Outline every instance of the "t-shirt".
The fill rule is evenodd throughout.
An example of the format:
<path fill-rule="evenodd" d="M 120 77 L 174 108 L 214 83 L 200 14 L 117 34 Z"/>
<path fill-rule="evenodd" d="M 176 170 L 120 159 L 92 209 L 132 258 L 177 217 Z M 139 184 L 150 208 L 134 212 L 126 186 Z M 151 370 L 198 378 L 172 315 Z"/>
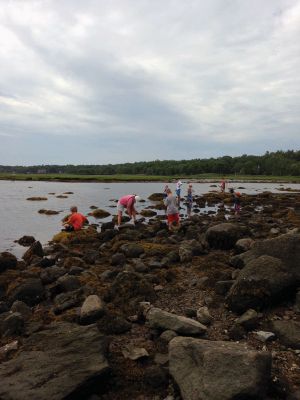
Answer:
<path fill-rule="evenodd" d="M 85 221 L 87 221 L 87 218 L 83 215 L 80 213 L 72 213 L 69 219 L 69 224 L 73 226 L 74 230 L 80 230 L 82 227 Z"/>
<path fill-rule="evenodd" d="M 177 200 L 175 196 L 171 195 L 164 199 L 164 203 L 167 208 L 167 215 L 175 214 L 179 213 L 178 212 Z"/>
<path fill-rule="evenodd" d="M 135 201 L 135 196 L 133 195 L 127 195 L 120 198 L 119 203 L 120 204 L 124 206 L 128 209 L 132 209 L 134 205 Z"/>
<path fill-rule="evenodd" d="M 180 190 L 180 188 L 182 184 L 181 180 L 180 182 L 179 180 L 176 185 L 176 190 Z"/>

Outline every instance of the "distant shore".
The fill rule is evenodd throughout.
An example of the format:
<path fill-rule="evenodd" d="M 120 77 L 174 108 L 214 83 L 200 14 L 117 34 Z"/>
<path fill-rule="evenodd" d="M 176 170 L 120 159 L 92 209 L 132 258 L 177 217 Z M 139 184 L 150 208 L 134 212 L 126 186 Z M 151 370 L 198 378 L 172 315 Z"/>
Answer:
<path fill-rule="evenodd" d="M 0 173 L 0 180 L 21 181 L 38 181 L 61 182 L 91 182 L 95 183 L 118 182 L 170 182 L 175 181 L 178 179 L 201 183 L 215 183 L 220 181 L 224 176 L 213 174 L 209 174 L 186 176 L 162 176 L 140 175 L 81 175 L 59 174 L 16 174 Z M 300 183 L 300 176 L 295 177 L 293 176 L 262 176 L 240 175 L 229 175 L 224 178 L 229 181 L 231 181 L 243 183 L 243 182 L 280 183 Z"/>

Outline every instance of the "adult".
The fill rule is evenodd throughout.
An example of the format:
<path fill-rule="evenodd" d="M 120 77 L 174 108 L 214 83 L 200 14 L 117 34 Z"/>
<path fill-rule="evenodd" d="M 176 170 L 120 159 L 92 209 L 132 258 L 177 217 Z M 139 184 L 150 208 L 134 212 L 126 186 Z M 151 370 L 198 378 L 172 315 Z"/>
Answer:
<path fill-rule="evenodd" d="M 180 224 L 178 208 L 177 202 L 177 198 L 173 195 L 171 189 L 167 189 L 167 197 L 164 199 L 164 203 L 167 208 L 167 217 L 169 230 L 172 231 L 179 228 Z"/>
<path fill-rule="evenodd" d="M 64 230 L 67 231 L 76 231 L 81 230 L 84 224 L 88 222 L 87 218 L 82 214 L 78 212 L 77 206 L 73 206 L 70 208 L 71 214 L 67 220 L 63 222 Z"/>
<path fill-rule="evenodd" d="M 136 216 L 137 212 L 135 208 L 135 203 L 140 200 L 140 197 L 136 195 L 132 194 L 130 195 L 126 195 L 120 198 L 117 205 L 117 210 L 118 214 L 117 219 L 117 225 L 115 225 L 115 229 L 119 229 L 120 226 L 122 221 L 122 215 L 125 209 L 126 209 L 128 214 L 130 218 L 134 218 L 133 219 L 134 224 L 136 221 Z"/>

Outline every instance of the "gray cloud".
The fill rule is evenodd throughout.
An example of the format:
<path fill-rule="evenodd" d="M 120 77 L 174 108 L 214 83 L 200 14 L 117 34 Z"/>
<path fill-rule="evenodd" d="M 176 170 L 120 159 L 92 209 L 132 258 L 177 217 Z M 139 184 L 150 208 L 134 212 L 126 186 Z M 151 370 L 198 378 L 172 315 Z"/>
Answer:
<path fill-rule="evenodd" d="M 274 0 L 242 2 L 236 0 L 201 2 L 197 0 L 136 1 L 132 0 L 92 1 L 16 0 L 9 2 L 2 0 L 0 11 L 0 32 L 3 42 L 0 51 L 0 159 L 6 164 L 59 163 L 103 163 L 144 160 L 219 156 L 224 154 L 261 153 L 267 150 L 299 148 L 300 103 L 299 84 L 300 55 L 298 45 L 300 37 L 300 0 Z M 64 152 L 68 145 L 72 147 L 72 152 Z"/>

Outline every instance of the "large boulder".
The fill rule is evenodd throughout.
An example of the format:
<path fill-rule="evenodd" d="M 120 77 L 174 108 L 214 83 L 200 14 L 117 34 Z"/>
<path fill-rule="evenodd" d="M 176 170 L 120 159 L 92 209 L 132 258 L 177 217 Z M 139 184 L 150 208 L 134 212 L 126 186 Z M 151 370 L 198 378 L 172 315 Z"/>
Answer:
<path fill-rule="evenodd" d="M 35 241 L 24 254 L 22 257 L 24 261 L 28 264 L 30 264 L 31 260 L 35 257 L 34 256 L 42 257 L 44 256 L 44 252 L 41 244 L 39 241 Z"/>
<path fill-rule="evenodd" d="M 207 329 L 204 325 L 199 322 L 187 317 L 181 316 L 167 312 L 158 308 L 152 307 L 148 312 L 146 316 L 147 319 L 151 328 L 162 330 L 171 330 L 179 334 L 184 335 L 200 335 L 205 333 Z"/>
<path fill-rule="evenodd" d="M 17 265 L 17 258 L 12 254 L 8 252 L 1 252 L 0 255 L 0 273 L 4 271 L 9 268 L 15 268 Z"/>
<path fill-rule="evenodd" d="M 275 238 L 269 239 L 262 241 L 256 241 L 250 250 L 233 258 L 233 265 L 239 268 L 242 268 L 250 262 L 248 261 L 254 260 L 262 255 L 266 255 L 274 257 L 280 259 L 287 267 L 290 272 L 294 276 L 295 280 L 300 281 L 300 266 L 299 262 L 300 258 L 300 233 L 294 233 L 292 234 L 287 234 L 281 235 Z"/>
<path fill-rule="evenodd" d="M 273 301 L 277 301 L 286 295 L 290 295 L 290 288 L 292 288 L 295 283 L 292 276 L 289 272 L 286 267 L 280 259 L 265 255 L 251 261 L 242 269 L 235 282 L 232 286 L 227 296 L 227 302 L 230 308 L 237 312 L 244 312 L 250 308 L 259 309 L 267 305 L 270 305 Z"/>
<path fill-rule="evenodd" d="M 282 343 L 287 346 L 296 349 L 300 349 L 300 322 L 293 321 L 291 320 L 286 320 L 288 321 L 282 320 L 283 321 L 277 320 L 279 321 L 272 321 L 271 328 L 272 332 L 274 332 L 281 342 Z"/>
<path fill-rule="evenodd" d="M 206 232 L 206 239 L 210 246 L 210 247 L 218 249 L 229 249 L 233 248 L 236 242 L 240 239 L 247 234 L 247 230 L 245 226 L 231 223 L 223 223 L 210 227 Z"/>
<path fill-rule="evenodd" d="M 169 360 L 170 372 L 180 389 L 183 400 L 221 400 L 244 399 L 259 399 L 263 398 L 266 392 L 270 378 L 271 372 L 271 355 L 266 352 L 259 352 L 254 350 L 250 350 L 241 344 L 228 342 L 216 341 L 217 342 L 191 338 L 175 337 L 169 344 Z"/>
<path fill-rule="evenodd" d="M 50 324 L 47 329 L 31 335 L 25 342 L 22 350 L 17 357 L 0 365 L 0 400 L 59 400 L 67 398 L 83 398 L 90 387 L 99 382 L 109 368 L 105 355 L 106 349 L 106 339 L 94 325 L 83 326 L 62 322 Z"/>
<path fill-rule="evenodd" d="M 40 279 L 30 278 L 15 288 L 11 294 L 10 298 L 13 302 L 17 300 L 23 301 L 25 303 L 29 306 L 33 306 L 41 302 L 45 296 L 45 292 L 44 288 Z"/>

